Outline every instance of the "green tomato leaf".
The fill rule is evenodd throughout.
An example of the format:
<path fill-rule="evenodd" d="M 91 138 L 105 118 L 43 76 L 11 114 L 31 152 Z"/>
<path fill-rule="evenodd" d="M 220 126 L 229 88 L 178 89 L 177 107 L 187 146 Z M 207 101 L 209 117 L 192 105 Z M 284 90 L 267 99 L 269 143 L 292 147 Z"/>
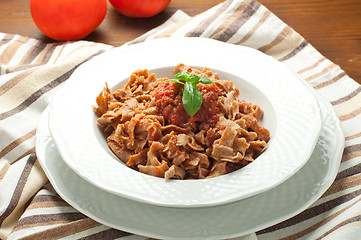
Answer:
<path fill-rule="evenodd" d="M 196 84 L 188 82 L 185 83 L 185 84 L 182 101 L 183 101 L 183 105 L 188 114 L 192 116 L 197 113 L 200 108 L 202 104 L 202 96 L 199 90 L 196 85 Z"/>

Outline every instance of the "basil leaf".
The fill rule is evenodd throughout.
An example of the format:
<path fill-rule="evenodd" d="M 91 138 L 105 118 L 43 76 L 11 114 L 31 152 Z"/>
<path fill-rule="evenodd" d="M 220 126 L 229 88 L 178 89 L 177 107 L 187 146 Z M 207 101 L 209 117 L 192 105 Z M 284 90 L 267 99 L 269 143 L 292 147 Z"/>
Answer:
<path fill-rule="evenodd" d="M 195 74 L 192 74 L 188 72 L 178 72 L 174 77 L 174 79 L 183 80 L 188 82 L 195 83 L 196 84 L 200 82 L 204 84 L 208 84 L 213 83 L 211 80 L 203 76 L 199 76 Z"/>
<path fill-rule="evenodd" d="M 205 77 L 196 75 L 197 74 L 192 74 L 188 72 L 178 72 L 174 77 L 174 79 L 164 80 L 166 81 L 170 81 L 185 85 L 184 86 L 183 95 L 182 99 L 183 103 L 183 105 L 188 114 L 192 116 L 197 113 L 197 112 L 200 108 L 202 104 L 202 96 L 199 90 L 196 85 L 199 83 L 208 84 L 213 83 L 211 80 Z M 178 80 L 182 80 L 186 82 L 184 83 Z"/>
<path fill-rule="evenodd" d="M 192 116 L 197 113 L 200 108 L 202 104 L 202 96 L 200 92 L 195 83 L 186 82 L 185 85 L 182 99 L 183 103 L 183 105 L 188 114 Z"/>
<path fill-rule="evenodd" d="M 169 81 L 177 83 L 184 85 L 184 83 L 175 79 L 170 79 L 162 81 L 164 82 Z"/>
<path fill-rule="evenodd" d="M 188 81 L 195 84 L 199 83 L 200 76 L 194 74 L 190 74 L 192 75 L 188 78 Z"/>
<path fill-rule="evenodd" d="M 189 77 L 193 74 L 191 74 L 188 72 L 181 72 L 177 73 L 174 77 L 174 79 L 182 80 L 187 81 L 188 81 Z"/>
<path fill-rule="evenodd" d="M 199 83 L 200 82 L 204 84 L 209 84 L 213 83 L 211 80 L 203 76 L 202 75 L 199 79 Z"/>

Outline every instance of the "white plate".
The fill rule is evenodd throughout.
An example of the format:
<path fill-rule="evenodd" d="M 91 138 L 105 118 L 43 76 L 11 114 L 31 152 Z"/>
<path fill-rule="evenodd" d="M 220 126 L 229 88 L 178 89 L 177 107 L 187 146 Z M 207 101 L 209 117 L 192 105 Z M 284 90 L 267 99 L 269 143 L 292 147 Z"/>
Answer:
<path fill-rule="evenodd" d="M 114 49 L 90 60 L 78 68 L 55 97 L 51 105 L 49 127 L 60 154 L 68 166 L 80 176 L 96 186 L 110 192 L 130 199 L 163 206 L 180 207 L 195 207 L 222 204 L 252 196 L 276 186 L 295 174 L 308 160 L 317 141 L 321 127 L 321 118 L 317 101 L 313 93 L 299 81 L 296 75 L 283 64 L 256 50 L 208 39 L 196 38 L 166 38 Z M 220 74 L 220 79 L 232 79 L 240 89 L 240 98 L 258 105 L 266 111 L 262 124 L 271 131 L 271 139 L 268 149 L 252 163 L 235 172 L 211 179 L 186 181 L 180 180 L 166 180 L 137 172 L 127 167 L 119 161 L 106 145 L 106 141 L 96 123 L 96 117 L 92 109 L 96 97 L 103 88 L 106 80 L 110 87 L 118 86 L 136 70 L 146 68 L 159 73 L 167 74 L 179 62 L 190 66 L 209 67 Z"/>
<path fill-rule="evenodd" d="M 343 150 L 344 140 L 339 121 L 336 116 L 330 104 L 324 100 L 320 100 L 323 120 L 323 125 L 319 139 L 310 159 L 295 175 L 276 187 L 270 190 L 249 198 L 220 206 L 197 208 L 172 208 L 150 205 L 118 196 L 98 188 L 81 178 L 65 164 L 58 152 L 48 128 L 48 111 L 45 111 L 40 121 L 36 137 L 36 151 L 39 161 L 50 181 L 61 197 L 79 211 L 99 222 L 117 229 L 149 237 L 164 239 L 222 239 L 240 236 L 263 229 L 292 217 L 304 210 L 319 198 L 331 185 L 336 175 Z"/>

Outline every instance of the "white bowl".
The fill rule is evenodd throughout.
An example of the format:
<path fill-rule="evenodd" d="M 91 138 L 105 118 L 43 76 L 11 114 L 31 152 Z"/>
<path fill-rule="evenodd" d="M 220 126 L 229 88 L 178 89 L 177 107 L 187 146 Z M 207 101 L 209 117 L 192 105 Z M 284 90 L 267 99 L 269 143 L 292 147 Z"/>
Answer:
<path fill-rule="evenodd" d="M 277 186 L 298 171 L 309 159 L 318 138 L 321 127 L 320 111 L 314 94 L 299 81 L 296 75 L 283 64 L 251 48 L 237 46 L 208 39 L 194 38 L 168 38 L 153 40 L 138 44 L 117 48 L 102 54 L 81 65 L 73 74 L 65 85 L 56 95 L 51 106 L 49 121 L 49 128 L 60 154 L 69 167 L 82 177 L 99 188 L 127 198 L 152 204 L 173 207 L 198 207 L 222 204 L 252 196 Z M 108 147 L 104 136 L 96 123 L 96 117 L 92 109 L 96 97 L 102 89 L 106 81 L 113 90 L 123 84 L 131 73 L 139 69 L 145 69 L 156 73 L 156 77 L 170 77 L 174 66 L 181 63 L 197 68 L 210 67 L 214 72 L 218 72 L 221 79 L 233 80 L 240 90 L 240 98 L 258 105 L 264 110 L 264 117 L 261 124 L 270 130 L 271 136 L 268 149 L 253 162 L 245 167 L 232 173 L 210 179 L 196 180 L 167 180 L 147 175 L 126 167 L 112 152 Z"/>

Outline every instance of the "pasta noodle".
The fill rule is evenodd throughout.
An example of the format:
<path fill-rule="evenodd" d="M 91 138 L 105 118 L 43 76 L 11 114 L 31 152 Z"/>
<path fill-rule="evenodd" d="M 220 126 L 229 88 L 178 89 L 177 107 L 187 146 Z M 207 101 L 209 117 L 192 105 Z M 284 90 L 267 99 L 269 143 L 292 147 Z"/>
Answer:
<path fill-rule="evenodd" d="M 107 84 L 97 97 L 94 112 L 98 117 L 97 122 L 108 135 L 107 140 L 108 145 L 115 155 L 129 167 L 146 174 L 167 179 L 199 179 L 215 177 L 240 169 L 253 161 L 264 150 L 270 138 L 270 134 L 268 130 L 261 126 L 259 122 L 263 116 L 263 111 L 260 107 L 244 100 L 238 100 L 239 91 L 232 81 L 220 80 L 217 73 L 213 73 L 209 68 L 204 68 L 202 71 L 180 64 L 175 67 L 174 73 L 183 72 L 188 72 L 211 79 L 214 83 L 208 84 L 199 83 L 197 87 L 201 92 L 203 100 L 201 108 L 195 115 L 191 116 L 184 110 L 182 99 L 182 84 L 166 81 L 165 77 L 157 79 L 154 74 L 149 74 L 148 70 L 138 70 L 131 75 L 123 88 L 110 92 Z"/>

